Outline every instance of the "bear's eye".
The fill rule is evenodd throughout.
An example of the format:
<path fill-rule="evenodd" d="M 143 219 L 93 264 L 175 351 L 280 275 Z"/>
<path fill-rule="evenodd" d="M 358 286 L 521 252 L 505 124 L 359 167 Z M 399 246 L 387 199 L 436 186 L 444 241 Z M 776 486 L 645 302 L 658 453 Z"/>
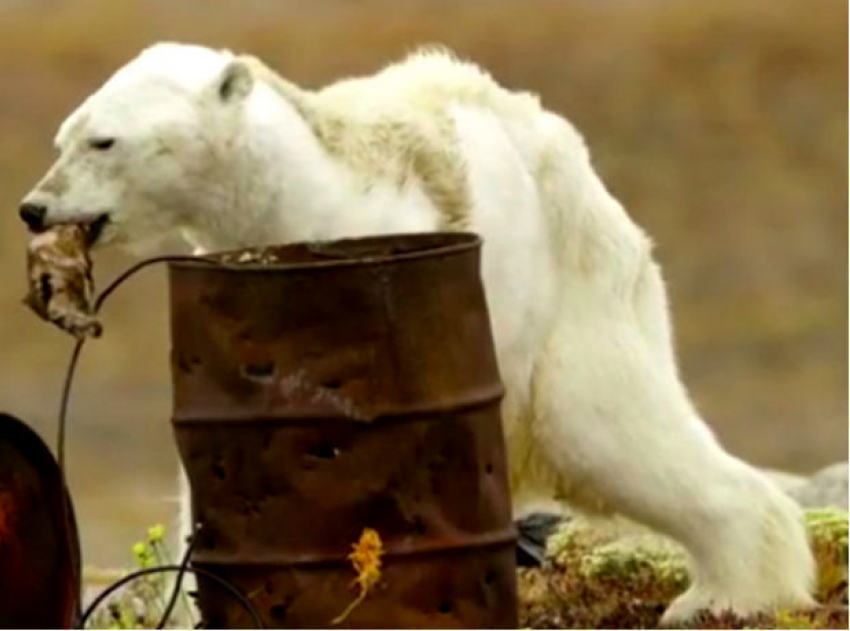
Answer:
<path fill-rule="evenodd" d="M 89 146 L 94 149 L 100 151 L 104 151 L 110 149 L 115 143 L 115 138 L 97 138 L 89 141 Z"/>

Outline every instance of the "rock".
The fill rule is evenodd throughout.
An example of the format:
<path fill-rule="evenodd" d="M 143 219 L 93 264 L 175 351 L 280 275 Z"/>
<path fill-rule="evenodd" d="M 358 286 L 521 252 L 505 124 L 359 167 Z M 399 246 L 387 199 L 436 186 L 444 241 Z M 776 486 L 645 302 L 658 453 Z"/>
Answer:
<path fill-rule="evenodd" d="M 521 567 L 537 567 L 545 560 L 547 540 L 562 524 L 566 520 L 562 515 L 536 512 L 519 519 L 516 523 L 518 533 L 517 548 L 517 565 Z"/>
<path fill-rule="evenodd" d="M 548 561 L 541 569 L 520 569 L 519 576 L 521 626 L 537 628 L 657 628 L 661 613 L 669 602 L 686 588 L 688 581 L 686 555 L 677 544 L 638 527 L 612 528 L 575 518 L 561 527 L 548 541 Z M 846 511 L 835 509 L 806 510 L 806 521 L 818 563 L 817 599 L 826 606 L 812 613 L 781 612 L 775 616 L 760 616 L 746 620 L 735 620 L 733 616 L 697 621 L 700 627 L 725 628 L 829 628 L 847 627 L 847 581 L 848 515 Z"/>
<path fill-rule="evenodd" d="M 824 468 L 812 475 L 802 484 L 786 491 L 803 506 L 812 508 L 829 507 L 848 508 L 848 462 L 838 462 Z"/>
<path fill-rule="evenodd" d="M 843 461 L 835 463 L 824 468 L 808 477 L 777 470 L 761 469 L 775 483 L 805 508 L 834 507 L 848 509 L 848 463 Z"/>
<path fill-rule="evenodd" d="M 806 476 L 773 469 L 761 469 L 777 486 L 787 493 L 791 494 L 797 489 L 805 485 L 808 480 Z"/>

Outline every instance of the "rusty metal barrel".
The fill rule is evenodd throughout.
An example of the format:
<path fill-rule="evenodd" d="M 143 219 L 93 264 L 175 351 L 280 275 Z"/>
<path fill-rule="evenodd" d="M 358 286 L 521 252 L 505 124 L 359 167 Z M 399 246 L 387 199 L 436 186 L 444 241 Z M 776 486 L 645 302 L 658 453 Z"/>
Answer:
<path fill-rule="evenodd" d="M 270 628 L 325 628 L 359 595 L 349 554 L 366 527 L 377 531 L 384 548 L 380 580 L 338 625 L 351 628 L 500 628 L 516 626 L 515 546 L 499 405 L 502 392 L 480 274 L 480 239 L 468 233 L 428 233 L 284 246 L 215 255 L 221 265 L 182 262 L 170 264 L 174 430 L 192 491 L 193 515 L 202 528 L 192 562 L 231 581 L 258 609 Z M 199 578 L 199 606 L 212 627 L 251 627 L 247 613 L 214 584 Z"/>

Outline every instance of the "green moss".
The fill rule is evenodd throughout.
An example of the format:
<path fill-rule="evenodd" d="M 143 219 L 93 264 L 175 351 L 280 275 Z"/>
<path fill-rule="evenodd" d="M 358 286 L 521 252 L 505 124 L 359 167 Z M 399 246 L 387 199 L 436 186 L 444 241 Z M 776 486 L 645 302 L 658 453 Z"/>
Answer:
<path fill-rule="evenodd" d="M 805 615 L 782 610 L 778 612 L 775 617 L 775 627 L 778 629 L 812 629 L 816 628 L 811 619 Z"/>
<path fill-rule="evenodd" d="M 831 603 L 847 603 L 848 565 L 848 511 L 836 509 L 813 509 L 806 512 L 806 522 L 818 568 L 817 577 L 817 597 L 820 602 Z"/>
<path fill-rule="evenodd" d="M 579 571 L 588 580 L 599 580 L 628 578 L 639 582 L 656 581 L 672 590 L 683 590 L 688 582 L 686 559 L 680 551 L 650 542 L 615 541 L 591 550 L 580 560 Z"/>
<path fill-rule="evenodd" d="M 826 545 L 837 550 L 846 557 L 848 552 L 848 511 L 832 508 L 808 509 L 805 514 L 806 526 L 815 544 Z"/>

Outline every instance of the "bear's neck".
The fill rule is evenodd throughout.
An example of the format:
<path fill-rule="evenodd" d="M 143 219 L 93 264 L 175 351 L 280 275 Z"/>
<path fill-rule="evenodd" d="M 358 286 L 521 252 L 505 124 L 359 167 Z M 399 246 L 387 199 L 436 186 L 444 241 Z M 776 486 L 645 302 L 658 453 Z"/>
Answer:
<path fill-rule="evenodd" d="M 407 192 L 400 190 L 375 190 L 344 164 L 327 152 L 297 104 L 281 95 L 280 91 L 260 83 L 249 98 L 239 130 L 216 178 L 214 200 L 199 201 L 207 206 L 227 206 L 227 212 L 198 211 L 198 225 L 189 227 L 187 235 L 198 249 L 207 251 L 309 240 L 321 240 L 380 233 L 410 231 L 411 227 L 386 218 L 390 207 L 394 216 L 405 216 L 398 212 Z M 431 226 L 423 225 L 411 228 L 425 230 Z"/>

